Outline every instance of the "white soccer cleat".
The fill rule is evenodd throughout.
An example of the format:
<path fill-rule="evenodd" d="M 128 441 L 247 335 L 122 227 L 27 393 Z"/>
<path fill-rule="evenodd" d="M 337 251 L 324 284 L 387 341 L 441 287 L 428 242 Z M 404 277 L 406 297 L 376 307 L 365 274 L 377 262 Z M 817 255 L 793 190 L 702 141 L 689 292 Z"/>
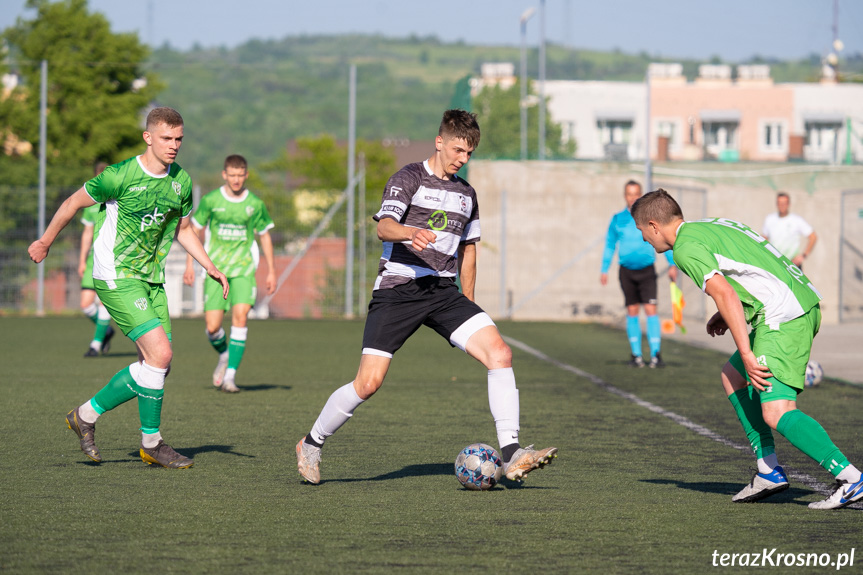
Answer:
<path fill-rule="evenodd" d="M 738 493 L 732 497 L 732 501 L 741 503 L 754 502 L 765 498 L 782 491 L 788 489 L 789 485 L 787 478 L 782 467 L 778 465 L 770 474 L 756 473 L 751 482 Z"/>
<path fill-rule="evenodd" d="M 220 387 L 222 385 L 225 374 L 227 369 L 228 361 L 228 353 L 227 352 L 220 354 L 218 363 L 213 373 L 213 385 L 216 387 Z"/>
<path fill-rule="evenodd" d="M 834 493 L 827 498 L 821 501 L 813 502 L 807 506 L 811 509 L 839 509 L 857 501 L 863 499 L 863 478 L 854 483 L 837 481 Z"/>
<path fill-rule="evenodd" d="M 236 385 L 234 380 L 230 379 L 224 379 L 220 387 L 221 390 L 228 393 L 236 393 L 240 391 L 240 388 Z"/>
<path fill-rule="evenodd" d="M 535 469 L 544 467 L 546 464 L 550 464 L 553 458 L 557 458 L 557 447 L 551 447 L 540 450 L 533 449 L 533 444 L 525 448 L 519 448 L 512 457 L 509 462 L 504 464 L 504 473 L 507 479 L 514 480 L 521 480 L 528 473 Z"/>
<path fill-rule="evenodd" d="M 298 471 L 305 481 L 314 484 L 320 483 L 320 472 L 321 450 L 320 448 L 310 445 L 305 442 L 305 437 L 303 437 L 296 446 L 296 451 L 298 463 Z"/>

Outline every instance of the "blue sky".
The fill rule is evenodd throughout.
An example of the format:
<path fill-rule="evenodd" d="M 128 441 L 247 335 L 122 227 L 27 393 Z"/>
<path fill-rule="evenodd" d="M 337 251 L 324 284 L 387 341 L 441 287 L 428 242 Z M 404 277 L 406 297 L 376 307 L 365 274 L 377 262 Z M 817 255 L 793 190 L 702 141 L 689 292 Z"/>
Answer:
<path fill-rule="evenodd" d="M 196 43 L 202 46 L 234 46 L 253 38 L 265 39 L 304 34 L 375 33 L 395 37 L 435 35 L 445 41 L 461 40 L 473 44 L 519 44 L 519 16 L 530 6 L 539 6 L 539 0 L 472 0 L 425 2 L 414 0 L 316 0 L 312 2 L 293 2 L 289 0 L 134 0 L 90 0 L 90 9 L 107 15 L 114 31 L 137 31 L 144 42 L 159 45 L 168 42 L 176 48 L 187 49 Z M 546 38 L 577 48 L 641 52 L 668 57 L 707 59 L 715 55 L 733 63 L 756 54 L 783 59 L 801 58 L 813 52 L 823 56 L 831 51 L 834 0 L 726 0 L 718 3 L 699 0 L 546 0 Z M 863 0 L 839 0 L 839 37 L 845 44 L 843 55 L 863 52 Z M 0 30 L 13 24 L 18 16 L 32 17 L 32 11 L 25 11 L 25 0 L 0 0 Z M 528 24 L 527 41 L 535 46 L 539 38 L 539 21 L 536 15 Z"/>

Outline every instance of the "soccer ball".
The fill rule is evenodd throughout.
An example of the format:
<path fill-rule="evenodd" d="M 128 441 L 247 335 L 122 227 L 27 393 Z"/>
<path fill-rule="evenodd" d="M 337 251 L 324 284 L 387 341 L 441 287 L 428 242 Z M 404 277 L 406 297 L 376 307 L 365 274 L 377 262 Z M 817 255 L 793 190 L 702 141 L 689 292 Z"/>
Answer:
<path fill-rule="evenodd" d="M 503 470 L 502 462 L 496 450 L 487 444 L 475 443 L 464 448 L 458 455 L 455 461 L 455 474 L 460 483 L 469 490 L 487 490 L 492 488 L 500 481 Z"/>
<path fill-rule="evenodd" d="M 806 367 L 805 376 L 805 387 L 814 387 L 819 385 L 823 378 L 823 369 L 819 362 L 810 359 Z"/>

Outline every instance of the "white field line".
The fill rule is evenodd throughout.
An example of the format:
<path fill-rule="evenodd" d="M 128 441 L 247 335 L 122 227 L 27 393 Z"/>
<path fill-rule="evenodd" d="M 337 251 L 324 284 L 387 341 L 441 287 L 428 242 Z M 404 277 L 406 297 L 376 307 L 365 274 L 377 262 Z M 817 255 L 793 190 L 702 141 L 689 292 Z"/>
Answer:
<path fill-rule="evenodd" d="M 575 367 L 552 358 L 520 341 L 504 335 L 504 340 L 510 345 L 528 353 L 541 360 L 586 379 L 603 390 L 628 400 L 657 414 L 667 417 L 676 423 L 700 435 L 732 448 L 746 453 L 751 456 L 752 450 L 750 446 L 734 442 L 707 428 L 692 421 L 685 417 L 642 399 L 607 382 L 597 376 Z M 810 475 L 792 470 L 787 467 L 783 466 L 789 478 L 793 479 L 822 494 L 829 495 L 833 492 L 833 487 L 822 483 Z M 854 503 L 848 507 L 863 508 L 862 503 Z"/>

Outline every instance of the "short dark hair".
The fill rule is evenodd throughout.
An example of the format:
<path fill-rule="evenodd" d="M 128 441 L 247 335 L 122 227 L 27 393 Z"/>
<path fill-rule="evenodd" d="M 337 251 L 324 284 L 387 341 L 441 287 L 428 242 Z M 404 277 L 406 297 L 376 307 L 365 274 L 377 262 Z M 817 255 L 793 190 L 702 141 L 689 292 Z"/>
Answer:
<path fill-rule="evenodd" d="M 784 197 L 789 199 L 790 201 L 790 197 L 788 193 L 784 192 L 779 192 L 777 195 L 777 199 L 780 198 Z"/>
<path fill-rule="evenodd" d="M 237 154 L 233 154 L 226 157 L 224 164 L 224 169 L 231 168 L 241 168 L 247 171 L 248 167 L 246 159 L 242 156 Z"/>
<path fill-rule="evenodd" d="M 157 107 L 149 112 L 146 122 L 146 129 L 149 130 L 157 125 L 164 124 L 171 128 L 185 125 L 182 116 L 174 109 L 167 107 Z"/>
<path fill-rule="evenodd" d="M 630 180 L 626 182 L 624 186 L 624 190 L 630 186 L 638 186 L 640 190 L 642 187 L 640 183 L 634 180 L 630 179 Z"/>
<path fill-rule="evenodd" d="M 102 172 L 109 166 L 108 162 L 103 161 L 99 161 L 94 164 L 93 169 L 94 176 L 98 175 Z"/>
<path fill-rule="evenodd" d="M 439 130 L 439 136 L 445 139 L 458 138 L 464 139 L 469 146 L 474 149 L 479 145 L 480 139 L 480 129 L 476 118 L 476 114 L 459 109 L 450 109 L 445 112 L 442 119 Z"/>
<path fill-rule="evenodd" d="M 657 190 L 646 194 L 639 198 L 633 205 L 631 209 L 631 215 L 637 224 L 644 224 L 651 220 L 661 224 L 666 224 L 678 219 L 683 219 L 682 211 L 679 205 L 670 194 L 661 188 Z"/>

